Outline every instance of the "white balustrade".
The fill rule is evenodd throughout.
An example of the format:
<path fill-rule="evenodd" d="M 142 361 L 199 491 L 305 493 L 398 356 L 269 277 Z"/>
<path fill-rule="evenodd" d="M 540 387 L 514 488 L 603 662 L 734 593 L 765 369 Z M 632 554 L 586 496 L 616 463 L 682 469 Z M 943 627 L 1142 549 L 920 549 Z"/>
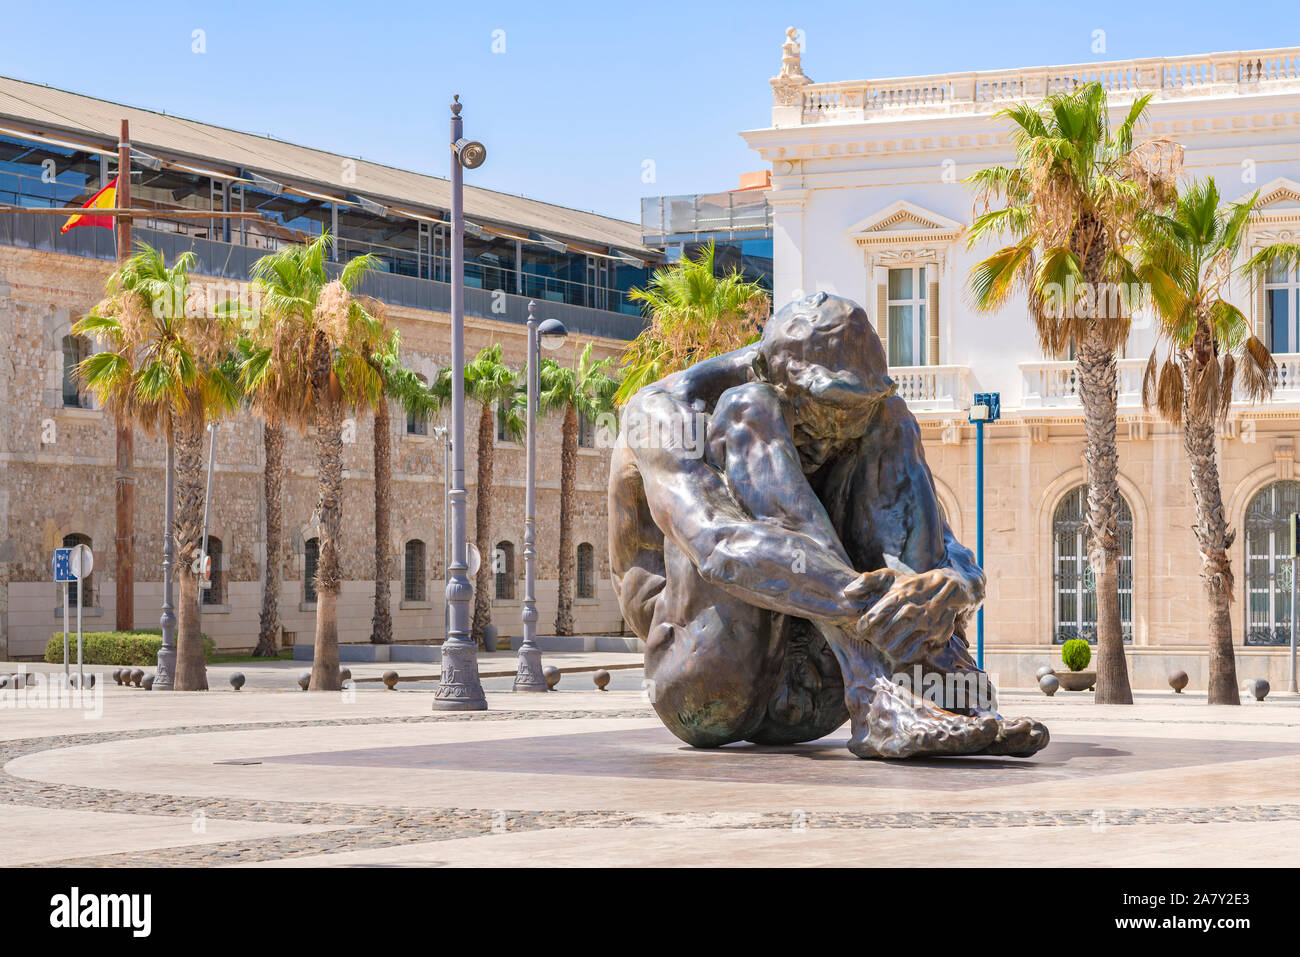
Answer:
<path fill-rule="evenodd" d="M 1150 91 L 1158 99 L 1194 94 L 1248 92 L 1263 88 L 1300 88 L 1300 46 L 1230 53 L 1161 58 L 959 74 L 945 74 L 877 80 L 807 84 L 802 89 L 802 123 L 861 121 L 891 113 L 960 113 L 989 112 L 1015 100 L 1037 99 L 1053 93 L 1071 91 L 1089 82 L 1099 81 L 1119 103 Z"/>
<path fill-rule="evenodd" d="M 1019 363 L 1022 374 L 1022 407 L 1037 409 L 1080 409 L 1082 405 L 1079 393 L 1079 376 L 1076 363 L 1072 361 L 1040 361 Z M 1122 408 L 1141 407 L 1141 387 L 1147 359 L 1121 359 L 1118 365 L 1117 374 L 1118 406 Z"/>
<path fill-rule="evenodd" d="M 969 404 L 972 395 L 969 383 L 970 370 L 968 366 L 948 365 L 929 366 L 892 366 L 888 373 L 898 386 L 898 395 L 902 397 L 913 412 L 936 411 L 957 411 L 965 409 Z"/>

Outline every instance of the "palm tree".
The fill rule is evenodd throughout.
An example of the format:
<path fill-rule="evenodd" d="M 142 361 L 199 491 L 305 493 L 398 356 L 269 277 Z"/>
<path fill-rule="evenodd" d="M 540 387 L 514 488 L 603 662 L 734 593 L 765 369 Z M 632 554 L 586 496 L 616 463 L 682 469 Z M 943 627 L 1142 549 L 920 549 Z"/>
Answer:
<path fill-rule="evenodd" d="M 277 657 L 280 628 L 278 605 L 282 574 L 282 555 L 283 458 L 285 426 L 268 406 L 263 424 L 264 464 L 264 500 L 266 533 L 265 552 L 265 571 L 261 609 L 259 619 L 259 638 L 253 653 L 254 657 Z"/>
<path fill-rule="evenodd" d="M 193 564 L 201 547 L 204 494 L 203 438 L 207 423 L 233 411 L 239 400 L 239 391 L 230 357 L 234 339 L 234 326 L 228 319 L 210 314 L 188 278 L 198 259 L 191 251 L 181 254 L 169 268 L 162 253 L 141 242 L 137 252 L 111 273 L 106 286 L 107 297 L 73 327 L 76 334 L 95 336 L 105 347 L 83 361 L 78 368 L 87 385 L 114 411 L 151 434 L 164 434 L 170 461 L 176 461 L 175 486 L 168 475 L 168 491 L 178 498 L 173 527 L 164 532 L 174 537 L 176 561 L 180 579 L 175 690 L 208 690 L 199 623 L 199 587 Z"/>
<path fill-rule="evenodd" d="M 563 409 L 557 610 L 554 633 L 561 636 L 573 634 L 574 625 L 572 607 L 575 554 L 572 539 L 572 526 L 576 503 L 576 489 L 579 416 L 594 423 L 598 416 L 614 412 L 614 399 L 619 383 L 607 374 L 611 359 L 591 360 L 592 343 L 588 343 L 572 367 L 565 367 L 548 358 L 543 360 L 540 370 L 540 406 L 542 412 Z"/>
<path fill-rule="evenodd" d="M 390 582 L 392 575 L 390 552 L 391 522 L 391 452 L 392 440 L 389 402 L 396 399 L 406 413 L 424 417 L 441 407 L 441 402 L 419 375 L 401 365 L 398 334 L 394 332 L 387 352 L 369 355 L 368 359 L 382 378 L 383 391 L 373 404 L 373 439 L 375 518 L 375 594 L 371 643 L 388 644 L 392 642 L 392 621 L 390 603 Z"/>
<path fill-rule="evenodd" d="M 1013 242 L 971 267 L 968 291 L 975 309 L 992 312 L 1005 304 L 1015 290 L 1024 290 L 1039 341 L 1046 355 L 1059 356 L 1072 349 L 1077 356 L 1079 391 L 1085 418 L 1085 459 L 1088 471 L 1089 560 L 1095 576 L 1098 612 L 1097 703 L 1133 703 L 1123 648 L 1118 588 L 1119 544 L 1117 531 L 1118 463 L 1116 446 L 1117 354 L 1129 334 L 1130 308 L 1111 291 L 1127 290 L 1136 277 L 1127 256 L 1127 232 L 1142 209 L 1165 209 L 1174 195 L 1179 153 L 1171 149 L 1133 147 L 1134 130 L 1144 113 L 1150 95 L 1137 98 L 1118 127 L 1111 129 L 1105 89 L 1091 82 L 1072 92 L 1049 96 L 1041 105 L 1019 104 L 997 114 L 1011 120 L 1016 166 L 986 168 L 970 177 L 983 211 L 974 218 L 968 234 L 968 247 L 1006 234 Z"/>
<path fill-rule="evenodd" d="M 1234 582 L 1229 553 L 1234 537 L 1224 514 L 1215 440 L 1215 425 L 1226 420 L 1237 383 L 1252 401 L 1270 394 L 1275 365 L 1267 347 L 1254 335 L 1244 314 L 1223 296 L 1258 196 L 1224 206 L 1213 177 L 1193 182 L 1178 199 L 1171 213 L 1142 215 L 1137 221 L 1140 252 L 1137 272 L 1150 287 L 1162 341 L 1151 354 L 1143 380 L 1143 403 L 1171 424 L 1182 427 L 1197 515 L 1195 531 L 1202 564 L 1202 577 L 1210 607 L 1208 703 L 1239 705 L 1230 613 Z M 1261 250 L 1244 270 L 1254 273 L 1262 262 L 1295 260 L 1294 247 L 1276 246 Z M 1158 357 L 1163 343 L 1167 355 L 1162 364 Z"/>
<path fill-rule="evenodd" d="M 264 416 L 300 428 L 313 424 L 318 484 L 316 514 L 320 527 L 320 554 L 316 576 L 317 609 L 311 690 L 340 689 L 337 604 L 341 583 L 339 545 L 342 523 L 343 414 L 347 407 L 372 406 L 383 387 L 381 376 L 367 357 L 386 350 L 390 334 L 370 303 L 355 296 L 353 291 L 375 262 L 372 256 L 360 256 L 346 263 L 337 279 L 331 279 L 325 264 L 333 239 L 327 231 L 308 245 L 288 246 L 260 258 L 252 267 L 253 282 L 261 297 L 261 309 L 251 321 L 240 374 Z"/>
<path fill-rule="evenodd" d="M 671 266 L 656 270 L 645 288 L 630 289 L 628 299 L 641 303 L 650 323 L 627 348 L 622 359 L 622 381 L 616 395 L 616 403 L 623 404 L 640 389 L 670 373 L 756 341 L 770 308 L 770 298 L 757 282 L 747 281 L 737 269 L 720 278 L 715 273 L 715 247 L 710 241 L 693 260 L 689 255 Z"/>
<path fill-rule="evenodd" d="M 464 396 L 480 404 L 476 482 L 476 544 L 481 559 L 476 578 L 472 630 L 473 639 L 482 647 L 486 628 L 491 622 L 491 607 L 494 564 L 491 537 L 492 489 L 494 482 L 494 456 L 498 419 L 505 435 L 515 441 L 521 438 L 525 432 L 524 415 L 526 400 L 522 393 L 521 373 L 503 364 L 501 345 L 493 344 L 482 350 L 464 369 Z M 452 369 L 448 367 L 439 370 L 432 388 L 441 403 L 450 403 Z"/>

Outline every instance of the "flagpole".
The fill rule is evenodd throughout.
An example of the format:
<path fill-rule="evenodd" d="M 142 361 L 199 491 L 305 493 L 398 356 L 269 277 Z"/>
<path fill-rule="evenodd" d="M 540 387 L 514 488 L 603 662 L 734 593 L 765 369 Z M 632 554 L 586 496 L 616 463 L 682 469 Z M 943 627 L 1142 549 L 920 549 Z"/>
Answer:
<path fill-rule="evenodd" d="M 118 631 L 131 631 L 134 627 L 134 493 L 135 475 L 133 463 L 134 433 L 132 425 L 120 414 L 115 417 L 116 444 L 115 503 L 116 627 Z M 117 184 L 113 205 L 129 210 L 131 201 L 129 120 L 122 118 L 120 125 Z M 114 216 L 117 244 L 117 263 L 119 267 L 131 256 L 131 216 Z"/>

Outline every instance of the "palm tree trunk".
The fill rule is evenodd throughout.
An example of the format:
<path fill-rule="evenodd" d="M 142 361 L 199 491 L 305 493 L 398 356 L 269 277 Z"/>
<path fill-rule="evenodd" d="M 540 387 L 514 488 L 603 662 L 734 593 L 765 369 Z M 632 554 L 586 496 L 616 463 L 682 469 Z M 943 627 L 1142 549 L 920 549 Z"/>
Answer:
<path fill-rule="evenodd" d="M 575 499 L 577 460 L 578 416 L 574 406 L 568 405 L 565 410 L 562 428 L 561 474 L 557 600 L 557 611 L 555 623 L 555 634 L 562 636 L 572 635 L 575 631 L 572 609 L 575 556 L 572 540 L 572 525 L 575 508 Z"/>
<path fill-rule="evenodd" d="M 1115 353 L 1095 330 L 1080 345 L 1078 362 L 1079 390 L 1085 417 L 1085 460 L 1088 470 L 1089 560 L 1096 584 L 1098 623 L 1096 704 L 1129 704 L 1133 702 L 1124 652 L 1118 587 L 1119 565 L 1119 546 L 1117 530 L 1118 466 L 1116 439 L 1117 405 L 1117 363 Z"/>
<path fill-rule="evenodd" d="M 482 403 L 478 435 L 476 493 L 476 542 L 481 561 L 476 578 L 472 624 L 472 636 L 478 647 L 484 647 L 485 628 L 491 623 L 491 601 L 494 596 L 493 581 L 494 563 L 491 542 L 491 492 L 493 481 L 495 426 L 494 410 L 491 403 Z"/>
<path fill-rule="evenodd" d="M 1228 527 L 1224 512 L 1216 452 L 1213 420 L 1206 408 L 1194 409 L 1191 400 L 1193 359 L 1189 356 L 1184 363 L 1184 445 L 1188 456 L 1197 520 L 1194 530 L 1201 558 L 1201 574 L 1210 607 L 1208 645 L 1208 704 L 1240 705 L 1240 696 L 1237 685 L 1230 610 L 1234 581 L 1229 552 L 1234 536 Z"/>
<path fill-rule="evenodd" d="M 390 603 L 390 585 L 391 565 L 389 553 L 391 534 L 391 450 L 390 413 L 387 399 L 381 397 L 374 411 L 373 432 L 374 458 L 375 538 L 375 595 L 371 642 L 377 644 L 389 644 L 394 640 Z"/>
<path fill-rule="evenodd" d="M 318 491 L 317 514 L 320 530 L 320 551 L 317 572 L 317 609 L 313 664 L 309 686 L 311 690 L 340 690 L 337 605 L 341 582 L 339 550 L 342 516 L 342 402 L 331 381 L 331 347 L 323 332 L 317 332 L 313 353 L 312 386 L 315 400 L 315 449 L 318 473 Z"/>
<path fill-rule="evenodd" d="M 254 657 L 276 657 L 280 625 L 278 614 L 278 604 L 282 572 L 282 495 L 284 427 L 267 419 L 264 423 L 264 499 L 266 532 L 265 555 L 265 573 L 259 627 L 259 640 L 254 652 Z"/>
<path fill-rule="evenodd" d="M 202 522 L 204 501 L 203 418 L 201 414 L 190 413 L 177 421 L 175 436 L 177 465 L 174 533 L 179 581 L 179 594 L 176 668 L 173 688 L 178 691 L 208 691 L 208 685 L 200 630 L 198 577 L 192 568 L 202 546 Z"/>

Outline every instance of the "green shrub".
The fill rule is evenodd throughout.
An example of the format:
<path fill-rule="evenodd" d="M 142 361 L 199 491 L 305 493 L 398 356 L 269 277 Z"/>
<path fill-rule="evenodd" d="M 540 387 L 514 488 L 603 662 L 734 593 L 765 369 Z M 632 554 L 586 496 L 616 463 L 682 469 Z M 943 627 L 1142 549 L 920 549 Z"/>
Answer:
<path fill-rule="evenodd" d="M 1062 660 L 1069 669 L 1074 672 L 1082 671 L 1089 664 L 1091 657 L 1091 649 L 1088 642 L 1083 639 L 1071 639 L 1062 645 Z"/>
<path fill-rule="evenodd" d="M 83 632 L 83 662 L 87 664 L 155 666 L 162 641 L 160 629 L 145 629 L 127 632 Z M 63 664 L 63 634 L 60 630 L 48 642 L 44 658 L 47 663 Z M 202 640 L 205 661 L 212 661 L 215 653 L 215 641 L 209 636 L 203 633 Z M 73 663 L 76 659 L 76 634 L 69 634 L 69 657 Z"/>

